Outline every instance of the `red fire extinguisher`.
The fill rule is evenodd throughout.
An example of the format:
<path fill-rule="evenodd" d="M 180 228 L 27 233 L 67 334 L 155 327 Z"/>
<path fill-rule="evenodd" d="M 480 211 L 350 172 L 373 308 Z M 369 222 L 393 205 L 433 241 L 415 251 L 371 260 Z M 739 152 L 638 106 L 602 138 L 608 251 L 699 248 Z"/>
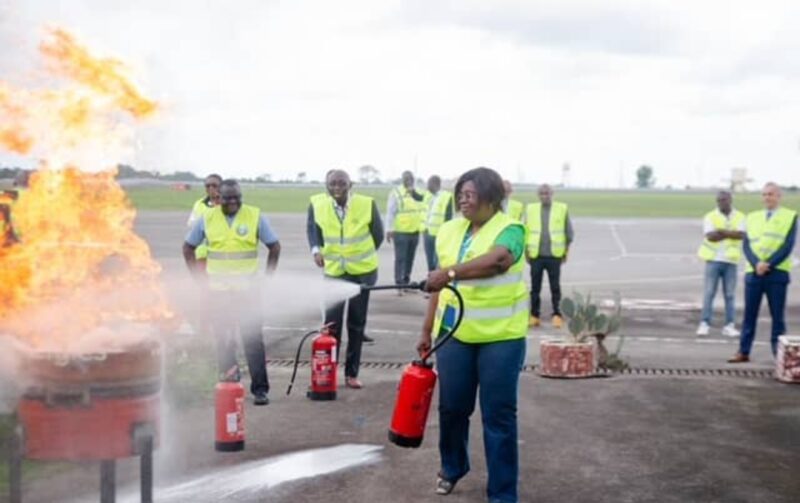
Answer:
<path fill-rule="evenodd" d="M 454 293 L 458 302 L 458 315 L 452 328 L 445 334 L 438 337 L 435 345 L 418 360 L 414 361 L 405 367 L 399 383 L 393 416 L 388 434 L 389 441 L 399 446 L 415 448 L 421 445 L 437 378 L 437 373 L 427 359 L 454 334 L 461 322 L 464 309 L 463 299 L 459 292 L 448 284 L 446 288 Z"/>
<path fill-rule="evenodd" d="M 337 391 L 337 339 L 330 334 L 332 324 L 328 324 L 319 331 L 315 330 L 304 335 L 298 346 L 292 377 L 286 394 L 289 395 L 293 386 L 296 375 L 300 355 L 303 343 L 311 335 L 318 334 L 312 341 L 311 364 L 311 385 L 307 393 L 308 399 L 323 401 L 336 399 Z"/>
<path fill-rule="evenodd" d="M 215 406 L 216 414 L 215 451 L 230 452 L 243 450 L 245 442 L 244 415 L 244 405 L 245 389 L 239 381 L 220 381 L 215 388 Z"/>

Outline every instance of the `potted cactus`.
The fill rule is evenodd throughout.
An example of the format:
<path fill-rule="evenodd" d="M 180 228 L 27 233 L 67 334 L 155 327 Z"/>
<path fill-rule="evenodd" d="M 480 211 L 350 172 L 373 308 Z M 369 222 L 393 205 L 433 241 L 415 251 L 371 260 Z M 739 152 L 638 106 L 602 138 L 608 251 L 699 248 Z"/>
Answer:
<path fill-rule="evenodd" d="M 597 305 L 592 302 L 591 294 L 584 296 L 576 292 L 570 297 L 565 297 L 561 303 L 561 312 L 566 318 L 569 337 L 560 339 L 543 340 L 540 344 L 540 374 L 547 377 L 580 378 L 593 376 L 597 368 L 604 370 L 622 370 L 628 366 L 620 356 L 624 337 L 620 336 L 615 353 L 609 353 L 604 344 L 606 337 L 618 331 L 621 325 L 621 299 L 618 293 L 615 293 L 613 312 L 607 314 L 601 311 Z"/>

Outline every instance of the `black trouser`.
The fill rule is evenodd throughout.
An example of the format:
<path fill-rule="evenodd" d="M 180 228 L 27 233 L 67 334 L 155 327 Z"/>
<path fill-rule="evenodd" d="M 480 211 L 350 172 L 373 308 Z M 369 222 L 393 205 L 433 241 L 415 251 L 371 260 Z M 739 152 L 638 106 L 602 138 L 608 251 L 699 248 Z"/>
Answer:
<path fill-rule="evenodd" d="M 251 379 L 250 393 L 269 392 L 269 385 L 266 367 L 265 349 L 262 332 L 262 318 L 260 314 L 259 294 L 249 291 L 211 291 L 211 298 L 215 306 L 215 312 L 212 317 L 211 326 L 217 342 L 217 355 L 220 380 L 238 380 L 240 373 L 236 356 L 236 340 L 237 332 L 241 339 Z"/>
<path fill-rule="evenodd" d="M 341 347 L 342 329 L 345 308 L 347 304 L 347 328 L 348 336 L 345 361 L 345 377 L 358 377 L 365 326 L 367 319 L 367 315 L 370 291 L 363 291 L 358 295 L 351 298 L 347 301 L 338 303 L 327 309 L 325 315 L 325 323 L 334 323 L 332 334 L 337 340 L 337 361 L 339 361 L 339 348 Z M 363 275 L 346 275 L 335 278 L 353 283 L 367 285 L 375 285 L 377 278 L 377 271 Z"/>
<path fill-rule="evenodd" d="M 563 259 L 551 257 L 539 257 L 535 259 L 529 260 L 531 276 L 531 314 L 539 318 L 541 311 L 541 292 L 543 276 L 545 271 L 547 272 L 550 288 L 553 311 L 553 315 L 560 315 L 561 288 L 560 287 L 560 270 Z"/>
<path fill-rule="evenodd" d="M 395 284 L 406 284 L 410 283 L 410 278 L 414 263 L 415 255 L 419 240 L 419 233 L 405 233 L 395 232 L 394 237 L 395 265 Z"/>

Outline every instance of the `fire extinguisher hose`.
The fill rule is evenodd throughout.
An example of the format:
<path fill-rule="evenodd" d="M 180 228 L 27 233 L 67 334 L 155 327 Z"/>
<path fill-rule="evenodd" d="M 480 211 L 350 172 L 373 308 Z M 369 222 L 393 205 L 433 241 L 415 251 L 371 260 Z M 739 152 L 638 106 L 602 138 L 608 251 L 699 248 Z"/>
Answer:
<path fill-rule="evenodd" d="M 299 361 L 300 356 L 303 345 L 307 338 L 313 335 L 320 333 L 320 330 L 316 329 L 307 333 L 302 337 L 298 346 L 296 354 L 291 378 L 290 383 L 287 389 L 286 395 L 288 396 L 291 391 L 296 377 Z"/>

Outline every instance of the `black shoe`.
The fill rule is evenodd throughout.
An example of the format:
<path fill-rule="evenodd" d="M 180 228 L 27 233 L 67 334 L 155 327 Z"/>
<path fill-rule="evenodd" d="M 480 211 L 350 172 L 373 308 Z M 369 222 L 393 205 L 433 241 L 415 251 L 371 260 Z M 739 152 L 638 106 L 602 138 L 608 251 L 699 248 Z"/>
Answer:
<path fill-rule="evenodd" d="M 363 336 L 362 334 L 362 339 L 363 343 L 369 345 L 373 345 L 375 344 L 375 340 L 365 334 Z"/>
<path fill-rule="evenodd" d="M 266 392 L 258 392 L 254 394 L 253 403 L 256 406 L 264 406 L 269 404 L 269 399 Z"/>

